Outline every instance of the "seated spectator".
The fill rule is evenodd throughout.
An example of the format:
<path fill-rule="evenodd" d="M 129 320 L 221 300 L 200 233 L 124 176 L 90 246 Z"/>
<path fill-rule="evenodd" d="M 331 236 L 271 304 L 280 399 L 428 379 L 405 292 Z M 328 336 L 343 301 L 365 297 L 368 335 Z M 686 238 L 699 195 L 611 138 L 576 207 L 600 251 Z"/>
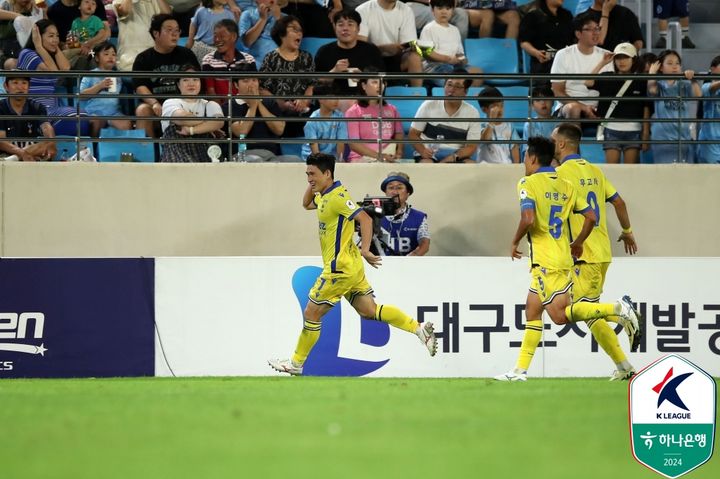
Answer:
<path fill-rule="evenodd" d="M 643 48 L 643 37 L 638 18 L 632 10 L 621 5 L 617 5 L 617 0 L 594 0 L 592 6 L 586 11 L 598 24 L 601 28 L 599 44 L 604 49 L 611 51 L 619 44 L 624 43 L 631 43 L 638 50 Z"/>
<path fill-rule="evenodd" d="M 388 197 L 397 197 L 400 206 L 394 215 L 381 218 L 380 225 L 381 229 L 380 242 L 385 256 L 425 256 L 429 250 L 430 244 L 430 235 L 427 214 L 413 207 L 407 203 L 409 196 L 414 192 L 409 175 L 403 172 L 390 172 L 381 184 L 381 189 Z"/>
<path fill-rule="evenodd" d="M 36 142 L 37 137 L 54 138 L 55 134 L 50 122 L 46 120 L 38 120 L 23 118 L 27 116 L 47 116 L 47 111 L 43 104 L 26 97 L 12 96 L 29 93 L 30 80 L 28 77 L 18 76 L 11 71 L 5 79 L 5 88 L 9 96 L 0 100 L 0 116 L 16 116 L 16 119 L 0 119 L 0 153 L 6 161 L 18 160 L 23 161 L 53 160 L 57 152 L 55 143 L 51 141 Z M 27 141 L 5 141 L 4 138 L 27 138 Z"/>
<path fill-rule="evenodd" d="M 66 71 L 70 69 L 70 64 L 59 47 L 59 39 L 56 27 L 50 20 L 43 19 L 38 21 L 32 28 L 32 33 L 25 47 L 20 53 L 18 60 L 18 68 L 27 71 Z M 80 122 L 80 132 L 76 118 L 77 108 L 60 106 L 58 97 L 45 96 L 55 94 L 56 77 L 48 76 L 31 77 L 29 92 L 34 95 L 36 100 L 45 106 L 47 113 L 50 117 L 73 117 L 68 119 L 56 118 L 51 121 L 56 134 L 75 136 L 79 135 L 83 136 L 88 134 L 89 126 L 87 121 Z M 84 116 L 85 112 L 81 110 L 80 114 Z"/>
<path fill-rule="evenodd" d="M 638 72 L 638 62 L 637 51 L 631 43 L 622 43 L 617 45 L 613 54 L 606 54 L 602 61 L 598 63 L 592 73 L 597 74 L 604 70 L 607 64 L 612 63 L 612 70 L 603 72 L 604 79 L 598 80 L 586 80 L 586 86 L 595 88 L 601 97 L 616 97 L 614 101 L 600 100 L 598 107 L 598 117 L 613 120 L 602 123 L 602 135 L 597 136 L 599 140 L 605 140 L 603 147 L 607 163 L 620 163 L 622 158 L 624 163 L 638 163 L 641 144 L 641 139 L 647 140 L 649 136 L 649 123 L 641 123 L 638 119 L 649 118 L 649 110 L 645 101 L 639 101 L 647 96 L 647 88 L 645 80 L 616 80 L 612 76 L 633 74 Z M 625 99 L 634 99 L 638 101 L 625 101 Z M 619 141 L 628 142 L 633 143 L 619 143 Z"/>
<path fill-rule="evenodd" d="M 77 43 L 76 45 L 65 45 L 64 53 L 70 63 L 71 68 L 78 70 L 88 70 L 91 58 L 89 56 L 95 46 L 107 40 L 110 36 L 110 29 L 100 18 L 94 15 L 97 6 L 94 0 L 80 0 L 79 7 L 80 16 L 74 19 L 71 25 L 71 30 Z"/>
<path fill-rule="evenodd" d="M 415 17 L 416 27 L 416 31 L 422 31 L 425 26 L 434 20 L 430 0 L 405 0 L 405 2 L 412 10 Z M 464 8 L 456 7 L 456 2 L 452 1 L 453 9 L 449 23 L 457 27 L 463 40 L 468 37 L 469 23 L 468 13 Z"/>
<path fill-rule="evenodd" d="M 497 19 L 506 26 L 505 38 L 517 38 L 520 20 L 514 0 L 493 0 L 489 2 L 481 0 L 463 0 L 460 5 L 468 11 L 470 25 L 478 29 L 480 38 L 491 36 L 494 22 Z"/>
<path fill-rule="evenodd" d="M 262 140 L 257 142 L 243 144 L 241 148 L 235 141 L 232 146 L 233 157 L 236 161 L 263 162 L 271 161 L 288 162 L 300 161 L 300 157 L 289 155 L 282 155 L 280 147 L 276 140 L 282 136 L 285 128 L 285 122 L 276 118 L 280 113 L 277 103 L 270 99 L 249 98 L 260 96 L 260 91 L 258 78 L 254 76 L 245 75 L 236 77 L 234 81 L 237 92 L 232 101 L 222 105 L 224 118 L 230 118 L 230 131 L 233 138 Z M 240 63 L 235 68 L 235 73 L 256 73 L 257 69 L 254 63 Z"/>
<path fill-rule="evenodd" d="M 239 24 L 239 30 L 240 38 L 250 54 L 255 58 L 257 64 L 261 66 L 266 55 L 275 49 L 276 45 L 271 36 L 271 32 L 274 25 L 283 15 L 277 0 L 256 0 L 257 7 L 251 7 L 242 12 Z"/>
<path fill-rule="evenodd" d="M 124 130 L 132 130 L 132 122 L 124 117 L 120 107 L 120 101 L 117 95 L 120 91 L 121 80 L 116 76 L 103 77 L 83 77 L 80 84 L 80 94 L 92 96 L 87 100 L 81 100 L 80 107 L 92 116 L 111 116 L 116 118 L 105 120 L 97 120 L 91 124 L 91 135 L 95 137 L 99 136 L 100 130 L 108 124 L 114 128 Z M 117 58 L 115 46 L 108 42 L 103 42 L 95 47 L 93 51 L 95 60 L 98 66 L 92 71 L 101 71 L 114 72 Z"/>
<path fill-rule="evenodd" d="M 715 143 L 698 145 L 698 163 L 720 163 L 720 123 L 716 122 L 706 122 L 701 124 L 700 131 L 698 139 L 702 141 L 714 141 Z M 703 118 L 708 119 L 720 119 L 720 80 L 706 82 L 702 86 L 702 96 L 707 99 L 703 103 Z M 710 67 L 710 74 L 716 75 L 720 75 L 720 56 L 716 56 L 712 61 Z"/>
<path fill-rule="evenodd" d="M 195 143 L 178 143 L 164 142 L 160 162 L 209 162 L 213 159 L 207 149 L 217 140 L 224 136 L 223 130 L 222 109 L 216 102 L 203 99 L 199 97 L 202 87 L 200 79 L 196 77 L 177 78 L 177 87 L 180 93 L 181 97 L 166 100 L 163 104 L 162 116 L 170 120 L 162 120 L 163 140 L 185 138 L 194 138 L 202 141 Z M 183 65 L 179 71 L 186 72 L 198 71 L 194 65 Z"/>
<path fill-rule="evenodd" d="M 170 14 L 172 11 L 166 0 L 113 0 L 112 4 L 117 16 L 118 26 L 118 59 L 117 66 L 119 70 L 126 71 L 132 70 L 137 55 L 146 50 L 153 47 L 154 41 L 152 34 L 148 35 L 152 19 L 157 14 Z"/>
<path fill-rule="evenodd" d="M 537 3 L 538 7 L 530 12 L 523 18 L 519 28 L 519 45 L 530 57 L 530 74 L 549 74 L 556 52 L 574 43 L 575 39 L 573 28 L 573 16 L 571 12 L 562 7 L 563 0 L 539 0 Z"/>
<path fill-rule="evenodd" d="M 325 38 L 329 38 L 333 36 L 333 30 L 331 20 L 334 14 L 343 9 L 343 4 L 342 0 L 283 0 L 281 7 L 283 13 L 294 16 L 299 19 L 300 23 L 304 26 L 307 36 Z"/>
<path fill-rule="evenodd" d="M 589 74 L 593 69 L 603 58 L 607 51 L 597 46 L 599 42 L 600 28 L 590 15 L 582 14 L 574 19 L 573 26 L 577 40 L 577 44 L 561 49 L 556 53 L 551 70 L 551 74 Z M 574 119 L 583 118 L 592 119 L 596 118 L 597 101 L 589 100 L 576 100 L 572 97 L 590 97 L 599 95 L 596 90 L 591 90 L 585 85 L 584 80 L 551 80 L 552 88 L 557 101 L 554 113 L 561 118 Z"/>
<path fill-rule="evenodd" d="M 300 49 L 303 33 L 302 27 L 296 17 L 287 15 L 281 18 L 274 24 L 272 31 L 272 37 L 278 47 L 266 55 L 261 67 L 260 72 L 288 73 L 311 72 L 315 70 L 313 58 L 308 52 Z M 261 93 L 265 95 L 273 95 L 285 97 L 275 99 L 280 109 L 281 115 L 287 117 L 304 117 L 309 116 L 313 82 L 311 78 L 294 78 L 288 76 L 284 77 L 266 78 L 261 81 Z M 287 123 L 284 133 L 284 137 L 296 137 L 303 136 L 304 122 L 295 121 Z"/>
<path fill-rule="evenodd" d="M 520 159 L 524 158 L 524 155 L 527 148 L 527 141 L 530 137 L 539 136 L 551 139 L 551 134 L 553 130 L 557 125 L 557 121 L 537 121 L 540 120 L 552 120 L 553 118 L 551 114 L 553 101 L 549 98 L 553 97 L 553 92 L 549 87 L 543 86 L 534 87 L 531 93 L 533 114 L 533 120 L 524 123 L 522 139 L 526 142 L 520 145 Z"/>
<path fill-rule="evenodd" d="M 481 128 L 481 140 L 488 143 L 481 143 L 479 148 L 478 161 L 492 163 L 520 163 L 519 148 L 519 143 L 503 143 L 509 140 L 520 140 L 519 135 L 509 122 L 495 120 L 504 117 L 504 102 L 497 98 L 503 96 L 501 92 L 493 87 L 485 87 L 478 95 L 478 102 L 481 109 L 489 121 L 485 122 Z"/>
<path fill-rule="evenodd" d="M 354 118 L 373 119 L 373 121 L 349 121 L 347 125 L 350 151 L 347 162 L 395 162 L 402 157 L 402 146 L 389 140 L 402 140 L 404 135 L 401 121 L 395 120 L 401 116 L 396 108 L 383 99 L 381 107 L 378 97 L 386 86 L 380 79 L 374 78 L 362 79 L 358 87 L 364 96 L 359 98 L 356 103 L 345 112 L 345 118 Z M 353 142 L 353 140 L 374 140 L 374 143 L 367 143 Z M 377 141 L 383 139 L 383 144 Z M 367 74 L 372 70 L 366 70 Z"/>
<path fill-rule="evenodd" d="M 347 125 L 344 119 L 344 114 L 338 108 L 339 99 L 325 97 L 337 95 L 330 84 L 322 83 L 315 87 L 313 93 L 321 106 L 310 115 L 310 120 L 323 118 L 323 121 L 308 121 L 304 127 L 304 135 L 309 142 L 304 144 L 302 148 L 302 159 L 306 160 L 309 154 L 324 153 L 335 157 L 337 161 L 342 161 L 342 156 L 344 152 L 345 142 L 348 138 Z M 336 140 L 331 142 L 315 142 L 311 140 Z"/>
<path fill-rule="evenodd" d="M 675 50 L 665 50 L 658 56 L 658 61 L 651 66 L 649 73 L 654 74 L 675 75 L 684 74 L 685 80 L 649 80 L 647 84 L 648 96 L 656 97 L 654 118 L 663 119 L 686 120 L 669 122 L 653 122 L 651 128 L 651 136 L 653 140 L 667 140 L 682 141 L 681 145 L 673 144 L 652 144 L 654 163 L 691 163 L 694 159 L 694 149 L 690 129 L 689 107 L 692 97 L 702 97 L 701 89 L 697 81 L 693 79 L 695 71 L 691 70 L 682 71 L 681 57 Z"/>
<path fill-rule="evenodd" d="M 61 42 L 63 48 L 72 26 L 72 22 L 80 16 L 79 4 L 79 0 L 58 0 L 47 8 L 47 18 L 53 21 L 57 28 Z M 100 19 L 107 30 L 108 39 L 110 35 L 110 31 L 107 14 L 103 0 L 93 0 L 95 5 L 94 11 L 92 14 Z"/>
<path fill-rule="evenodd" d="M 423 63 L 423 70 L 427 73 L 451 73 L 458 68 L 464 67 L 467 63 L 462 40 L 459 30 L 448 22 L 454 10 L 455 0 L 431 0 L 432 13 L 435 19 L 424 27 L 420 36 L 421 41 L 433 43 L 433 50 L 426 55 L 426 59 Z M 467 67 L 466 70 L 473 74 L 481 74 L 482 70 L 477 67 Z M 445 80 L 441 78 L 429 81 L 436 86 L 443 86 Z M 482 80 L 476 80 L 472 86 L 478 86 L 482 85 Z"/>
<path fill-rule="evenodd" d="M 186 47 L 191 49 L 195 54 L 199 62 L 202 62 L 206 55 L 213 53 L 215 49 L 214 44 L 214 30 L 219 21 L 224 20 L 234 21 L 234 15 L 230 10 L 228 4 L 228 0 L 202 0 L 202 6 L 196 10 L 195 14 L 191 20 L 189 28 L 189 34 Z"/>
<path fill-rule="evenodd" d="M 318 72 L 344 73 L 354 71 L 364 71 L 369 68 L 379 71 L 384 70 L 384 62 L 379 49 L 374 45 L 358 38 L 362 17 L 354 10 L 345 9 L 334 14 L 333 21 L 337 42 L 324 45 L 318 50 L 315 59 L 315 67 Z M 339 95 L 357 95 L 357 83 L 344 79 L 334 79 L 334 87 Z M 354 103 L 355 99 L 342 99 L 339 104 L 340 111 L 345 111 Z"/>
<path fill-rule="evenodd" d="M 657 49 L 665 49 L 667 46 L 667 35 L 670 18 L 677 17 L 681 27 L 682 39 L 682 49 L 694 49 L 696 46 L 689 37 L 689 0 L 653 0 L 655 16 L 658 20 L 659 39 L 654 46 Z"/>
<path fill-rule="evenodd" d="M 405 72 L 410 73 L 422 73 L 422 58 L 414 48 L 409 48 L 409 43 L 417 41 L 417 34 L 413 12 L 407 5 L 396 0 L 369 0 L 356 8 L 362 19 L 358 39 L 375 44 L 381 52 L 385 63 L 384 71 L 395 73 Z M 409 82 L 411 86 L 422 86 L 423 82 L 422 78 L 411 78 Z"/>
<path fill-rule="evenodd" d="M 212 53 L 207 54 L 202 61 L 202 71 L 223 72 L 227 73 L 234 70 L 237 65 L 243 63 L 250 63 L 255 64 L 255 59 L 249 54 L 241 52 L 236 48 L 238 36 L 238 26 L 234 21 L 227 19 L 222 19 L 214 27 L 213 39 L 216 50 Z M 231 90 L 234 95 L 236 93 L 230 80 L 219 75 L 204 78 L 206 95 L 228 95 Z M 215 101 L 221 104 L 228 100 L 216 97 Z"/>
<path fill-rule="evenodd" d="M 137 55 L 132 70 L 139 72 L 159 72 L 159 75 L 166 72 L 176 72 L 185 64 L 193 65 L 196 70 L 200 69 L 195 55 L 186 47 L 178 46 L 180 31 L 177 21 L 170 14 L 159 14 L 152 17 L 149 31 L 154 41 L 154 45 Z M 157 122 L 153 119 L 161 114 L 163 101 L 170 96 L 175 97 L 178 93 L 176 79 L 162 76 L 156 77 L 138 77 L 133 80 L 136 93 L 141 96 L 141 102 L 136 109 L 136 116 L 149 119 L 137 121 L 137 129 L 145 129 L 147 137 L 158 137 Z"/>
<path fill-rule="evenodd" d="M 449 77 L 445 82 L 444 96 L 451 97 L 458 97 L 458 99 L 430 100 L 424 101 L 415 115 L 416 119 L 411 124 L 407 139 L 414 140 L 423 140 L 427 143 L 416 143 L 412 145 L 415 150 L 415 161 L 423 163 L 454 163 L 463 162 L 470 163 L 475 162 L 476 144 L 464 144 L 452 142 L 459 140 L 480 141 L 480 117 L 479 112 L 461 97 L 467 96 L 468 89 L 472 80 Z M 445 118 L 449 120 L 466 119 L 468 121 L 443 121 Z M 441 118 L 438 120 L 425 120 L 425 118 Z"/>
<path fill-rule="evenodd" d="M 17 59 L 23 47 L 27 41 L 27 36 L 19 38 L 15 26 L 15 19 L 22 16 L 30 18 L 32 23 L 36 22 L 44 17 L 44 12 L 36 5 L 34 0 L 2 0 L 0 3 L 0 66 L 7 70 L 14 69 L 17 63 Z"/>

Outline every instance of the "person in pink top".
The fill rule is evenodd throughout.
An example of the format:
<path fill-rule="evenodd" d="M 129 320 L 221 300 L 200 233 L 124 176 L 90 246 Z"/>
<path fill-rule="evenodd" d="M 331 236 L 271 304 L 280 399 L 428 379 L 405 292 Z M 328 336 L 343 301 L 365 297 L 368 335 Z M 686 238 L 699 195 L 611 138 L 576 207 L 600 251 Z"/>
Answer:
<path fill-rule="evenodd" d="M 402 147 L 397 143 L 381 143 L 381 152 L 378 151 L 378 143 L 367 143 L 353 142 L 353 140 L 403 140 L 403 129 L 401 121 L 395 120 L 401 116 L 396 107 L 383 100 L 381 106 L 378 97 L 386 85 L 379 79 L 373 78 L 360 80 L 358 88 L 363 95 L 358 101 L 345 112 L 345 118 L 373 118 L 375 121 L 348 121 L 347 125 L 350 151 L 347 162 L 395 162 L 401 157 Z M 367 68 L 366 73 L 371 71 Z"/>

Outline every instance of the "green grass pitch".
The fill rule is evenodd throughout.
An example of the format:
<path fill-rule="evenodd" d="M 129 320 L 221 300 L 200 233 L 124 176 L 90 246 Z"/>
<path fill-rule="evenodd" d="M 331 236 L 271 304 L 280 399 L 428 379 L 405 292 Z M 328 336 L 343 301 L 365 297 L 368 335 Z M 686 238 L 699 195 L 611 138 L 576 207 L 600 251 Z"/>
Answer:
<path fill-rule="evenodd" d="M 661 477 L 635 461 L 629 448 L 627 383 L 611 383 L 603 379 L 532 379 L 526 383 L 502 383 L 481 379 L 250 378 L 19 380 L 0 380 L 0 429 L 2 436 L 0 471 L 1 479 L 83 479 L 334 478 L 350 479 L 411 478 L 551 478 L 613 479 Z M 720 478 L 720 461 L 715 457 L 685 478 Z"/>

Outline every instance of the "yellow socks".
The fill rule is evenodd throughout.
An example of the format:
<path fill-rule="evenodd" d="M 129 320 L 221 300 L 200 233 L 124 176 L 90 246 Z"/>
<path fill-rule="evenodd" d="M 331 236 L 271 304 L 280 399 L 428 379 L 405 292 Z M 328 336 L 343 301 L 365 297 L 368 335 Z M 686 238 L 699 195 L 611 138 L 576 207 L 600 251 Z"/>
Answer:
<path fill-rule="evenodd" d="M 384 322 L 394 327 L 413 333 L 415 333 L 418 327 L 418 322 L 395 306 L 389 305 L 377 305 L 374 319 Z"/>
<path fill-rule="evenodd" d="M 295 365 L 302 366 L 306 360 L 310 352 L 316 343 L 320 335 L 321 329 L 321 322 L 312 322 L 305 319 L 303 328 L 299 337 L 295 352 L 292 357 L 292 361 Z"/>
<path fill-rule="evenodd" d="M 613 317 L 618 313 L 615 311 L 616 303 L 601 303 L 579 302 L 565 307 L 565 313 L 568 321 L 573 322 L 585 321 L 593 319 L 605 319 L 608 321 L 617 322 L 617 318 Z"/>
<path fill-rule="evenodd" d="M 525 330 L 520 350 L 515 369 L 515 372 L 519 373 L 527 371 L 533 358 L 535 352 L 542 337 L 542 331 L 543 325 L 542 320 L 527 320 Z"/>
<path fill-rule="evenodd" d="M 601 319 L 587 321 L 587 323 L 596 341 L 610 357 L 617 366 L 623 364 L 628 359 L 620 346 L 618 338 L 614 331 L 605 320 Z"/>

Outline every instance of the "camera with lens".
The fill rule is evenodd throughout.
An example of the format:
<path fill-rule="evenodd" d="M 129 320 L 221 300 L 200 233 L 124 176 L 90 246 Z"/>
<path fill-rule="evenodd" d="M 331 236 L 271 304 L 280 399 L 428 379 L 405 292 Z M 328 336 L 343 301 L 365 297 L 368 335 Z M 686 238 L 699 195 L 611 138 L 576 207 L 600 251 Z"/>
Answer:
<path fill-rule="evenodd" d="M 360 207 L 372 218 L 373 224 L 373 236 L 370 249 L 373 254 L 380 255 L 384 255 L 383 246 L 387 246 L 387 238 L 383 237 L 380 224 L 381 220 L 384 216 L 388 216 L 395 215 L 400 207 L 399 196 L 390 197 L 386 196 L 371 196 L 367 195 L 360 203 Z"/>

